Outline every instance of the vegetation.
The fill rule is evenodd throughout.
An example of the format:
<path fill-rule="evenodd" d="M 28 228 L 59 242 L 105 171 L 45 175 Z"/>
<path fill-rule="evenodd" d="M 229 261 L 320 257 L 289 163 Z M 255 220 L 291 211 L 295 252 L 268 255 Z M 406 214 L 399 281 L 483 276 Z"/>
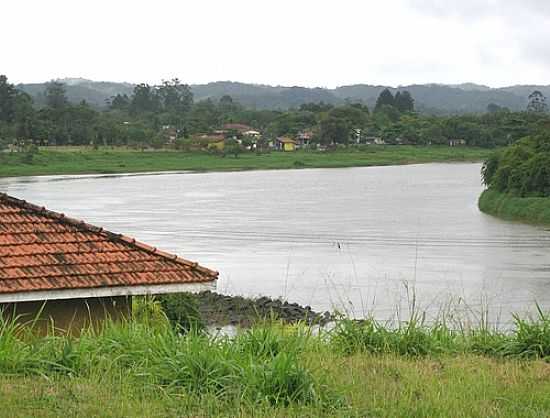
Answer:
<path fill-rule="evenodd" d="M 534 197 L 518 197 L 505 193 L 498 192 L 497 190 L 490 189 L 484 191 L 479 199 L 479 207 L 481 211 L 498 217 L 506 220 L 517 221 L 539 225 L 546 225 L 550 226 L 550 198 Z"/>
<path fill-rule="evenodd" d="M 209 170 L 213 171 L 263 169 L 287 169 L 320 167 L 325 168 L 387 165 L 434 162 L 479 161 L 491 156 L 492 150 L 477 148 L 456 148 L 436 146 L 425 147 L 403 146 L 367 146 L 369 147 L 340 149 L 332 152 L 316 152 L 300 151 L 293 153 L 274 152 L 262 154 L 250 153 L 240 153 L 237 158 L 211 153 L 168 151 L 159 151 L 145 152 L 119 147 L 100 147 L 96 149 L 89 147 L 49 148 L 38 151 L 34 148 L 18 153 L 0 153 L 0 176 L 15 176 L 94 173 L 99 174 L 180 170 Z"/>
<path fill-rule="evenodd" d="M 540 309 L 538 318 L 528 319 L 516 318 L 516 328 L 511 334 L 486 329 L 453 331 L 442 322 L 429 326 L 416 317 L 394 329 L 371 320 L 357 321 L 342 319 L 333 331 L 324 331 L 317 335 L 304 326 L 284 327 L 274 323 L 264 323 L 243 331 L 233 338 L 209 335 L 196 331 L 186 332 L 166 319 L 156 302 L 149 301 L 136 307 L 139 313 L 132 322 L 119 324 L 107 323 L 102 330 L 86 330 L 78 337 L 63 335 L 37 336 L 27 327 L 4 321 L 0 325 L 0 415 L 13 417 L 73 415 L 84 416 L 367 416 L 393 417 L 400 416 L 492 416 L 496 417 L 547 416 L 550 412 L 548 359 L 550 355 L 550 320 Z M 187 308 L 172 310 L 181 315 Z"/>
<path fill-rule="evenodd" d="M 482 172 L 484 183 L 488 186 L 488 190 L 483 193 L 479 201 L 479 206 L 482 211 L 507 219 L 524 221 L 532 223 L 550 224 L 550 134 L 544 132 L 528 137 L 492 156 L 485 162 Z"/>
<path fill-rule="evenodd" d="M 275 87 L 234 82 L 212 82 L 212 83 L 190 86 L 197 102 L 209 98 L 216 101 L 225 95 L 229 95 L 243 105 L 249 108 L 276 110 L 295 108 L 307 103 L 322 101 L 336 106 L 343 105 L 346 101 L 359 102 L 373 108 L 377 98 L 385 86 L 357 85 L 344 86 L 333 89 L 290 87 Z M 414 85 L 405 87 L 417 100 L 416 107 L 424 113 L 440 114 L 449 114 L 484 113 L 488 105 L 495 105 L 517 111 L 525 109 L 528 95 L 536 89 L 549 97 L 550 91 L 549 86 L 514 86 L 496 89 L 468 83 L 456 86 L 450 86 L 438 84 Z M 84 100 L 100 110 L 106 107 L 105 101 L 117 94 L 130 96 L 135 85 L 124 83 L 96 82 L 80 79 L 65 79 L 68 99 L 77 104 Z M 43 95 L 45 84 L 25 84 L 16 86 L 31 95 L 37 104 L 41 105 L 45 103 Z M 389 88 L 393 95 L 398 89 Z"/>
<path fill-rule="evenodd" d="M 510 144 L 525 136 L 535 133 L 540 126 L 548 121 L 543 94 L 537 91 L 532 94 L 529 112 L 510 112 L 507 108 L 491 103 L 487 113 L 455 116 L 434 116 L 416 111 L 413 95 L 407 90 L 382 90 L 372 112 L 364 101 L 352 99 L 339 105 L 327 104 L 314 98 L 308 103 L 298 104 L 287 111 L 248 109 L 228 95 L 195 102 L 191 88 L 176 78 L 154 86 L 142 83 L 134 86 L 131 94 L 116 94 L 109 99 L 107 109 L 99 112 L 85 101 L 75 104 L 68 99 L 67 86 L 59 82 L 48 82 L 40 94 L 41 103 L 35 103 L 30 95 L 10 84 L 6 76 L 0 76 L 0 142 L 21 147 L 25 144 L 44 145 L 127 146 L 139 149 L 171 147 L 185 148 L 190 145 L 189 141 L 199 135 L 210 136 L 220 131 L 225 124 L 232 123 L 244 124 L 262 133 L 264 142 L 272 141 L 281 136 L 295 136 L 302 132 L 311 133 L 313 145 L 344 145 L 371 142 L 375 137 L 391 144 L 429 145 L 448 144 L 450 139 L 462 139 L 466 145 L 490 148 Z M 252 149 L 240 132 L 227 129 L 222 132 L 228 138 L 237 137 L 244 148 Z"/>

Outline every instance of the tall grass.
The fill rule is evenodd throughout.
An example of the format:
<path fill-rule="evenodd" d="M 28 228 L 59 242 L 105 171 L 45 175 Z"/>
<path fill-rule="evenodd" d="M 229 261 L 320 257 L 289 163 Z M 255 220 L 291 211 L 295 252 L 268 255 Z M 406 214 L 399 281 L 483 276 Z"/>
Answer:
<path fill-rule="evenodd" d="M 523 318 L 514 314 L 514 331 L 508 333 L 482 326 L 473 329 L 464 327 L 451 328 L 443 321 L 428 325 L 420 317 L 415 316 L 410 320 L 393 326 L 379 322 L 373 319 L 361 320 L 341 319 L 331 333 L 329 341 L 332 348 L 338 352 L 348 355 L 360 352 L 409 356 L 427 356 L 469 354 L 487 355 L 497 357 L 537 358 L 550 359 L 550 317 L 537 305 L 538 316 Z"/>
<path fill-rule="evenodd" d="M 15 320 L 0 319 L 0 376 L 43 376 L 49 380 L 66 379 L 131 382 L 132 387 L 149 388 L 188 399 L 217 399 L 230 405 L 244 403 L 250 407 L 260 405 L 280 408 L 299 406 L 334 411 L 335 415 L 345 412 L 347 401 L 342 387 L 335 385 L 323 368 L 312 368 L 311 358 L 326 357 L 338 362 L 354 361 L 360 353 L 371 353 L 382 358 L 393 356 L 405 358 L 451 357 L 469 354 L 488 356 L 495 358 L 550 359 L 550 317 L 538 306 L 538 315 L 532 318 L 515 316 L 515 330 L 506 334 L 482 325 L 479 329 L 451 328 L 443 321 L 427 324 L 422 314 L 415 314 L 407 321 L 392 326 L 370 319 L 360 321 L 340 318 L 333 329 L 314 334 L 311 328 L 301 325 L 289 327 L 275 322 L 261 323 L 250 329 L 241 331 L 234 338 L 213 336 L 196 329 L 185 331 L 159 311 L 159 302 L 146 301 L 136 306 L 138 314 L 132 321 L 117 323 L 107 321 L 101 329 L 88 328 L 78 336 L 53 334 L 45 336 L 34 334 L 31 327 L 21 325 Z"/>
<path fill-rule="evenodd" d="M 1 321 L 0 326 L 0 374 L 85 377 L 121 375 L 147 385 L 152 385 L 170 390 L 181 391 L 194 396 L 213 395 L 221 399 L 242 399 L 252 402 L 266 402 L 273 405 L 306 404 L 330 404 L 334 397 L 328 387 L 317 380 L 301 361 L 301 355 L 310 337 L 307 333 L 289 332 L 278 326 L 254 329 L 243 333 L 235 339 L 214 337 L 195 331 L 182 334 L 180 326 L 174 328 L 169 321 L 154 323 L 133 321 L 122 323 L 107 322 L 101 330 L 87 329 L 78 337 L 64 335 L 37 336 L 25 331 L 16 321 Z"/>

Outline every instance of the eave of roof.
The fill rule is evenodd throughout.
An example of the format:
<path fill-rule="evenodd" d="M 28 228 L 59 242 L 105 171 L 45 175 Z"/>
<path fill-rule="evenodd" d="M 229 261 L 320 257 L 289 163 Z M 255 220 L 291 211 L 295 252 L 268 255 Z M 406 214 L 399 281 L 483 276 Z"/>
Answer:
<path fill-rule="evenodd" d="M 124 235 L 114 233 L 76 219 L 68 217 L 61 213 L 48 210 L 44 207 L 40 206 L 0 193 L 0 204 L 9 207 L 13 207 L 40 217 L 51 219 L 57 224 L 69 226 L 80 232 L 96 234 L 107 242 L 115 243 L 132 251 L 139 251 L 139 254 L 145 253 L 150 254 L 152 258 L 157 258 L 161 261 L 165 260 L 173 266 L 180 265 L 191 275 L 186 284 L 197 283 L 206 283 L 215 281 L 218 277 L 218 272 L 212 270 L 172 254 L 162 251 Z M 80 285 L 79 289 L 104 287 L 117 287 L 134 286 L 142 284 L 156 285 L 161 283 L 136 283 L 131 282 L 126 284 L 120 279 L 114 280 L 109 284 L 101 285 L 97 283 L 88 287 Z M 0 290 L 0 294 L 45 291 L 43 290 L 15 288 Z M 5 271 L 17 269 L 18 274 L 25 269 L 26 265 L 9 265 L 4 263 Z M 66 284 L 58 289 L 53 285 L 48 291 L 55 290 L 67 290 Z M 176 284 L 177 280 L 172 277 L 169 283 Z M 28 245 L 47 245 L 40 242 L 33 243 Z M 75 273 L 68 273 L 66 277 L 75 277 Z M 7 279 L 0 278 L 0 284 L 3 280 L 10 280 L 9 272 Z M 4 245 L 9 251 L 10 243 Z M 30 220 L 23 224 L 34 224 Z M 21 231 L 13 236 L 20 237 Z M 32 277 L 29 279 L 21 278 L 21 280 L 37 279 Z M 29 258 L 35 254 L 27 254 Z M 41 267 L 39 263 L 34 267 Z M 2 224 L 2 219 L 0 219 L 0 227 Z M 33 232 L 36 236 L 39 232 Z M 0 254 L 0 262 L 2 257 Z M 132 274 L 132 270 L 128 274 Z"/>

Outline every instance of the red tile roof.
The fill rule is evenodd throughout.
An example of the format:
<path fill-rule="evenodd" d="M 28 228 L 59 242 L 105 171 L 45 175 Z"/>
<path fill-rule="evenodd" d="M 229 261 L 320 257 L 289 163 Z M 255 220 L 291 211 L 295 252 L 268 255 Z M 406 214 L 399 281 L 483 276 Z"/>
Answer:
<path fill-rule="evenodd" d="M 99 228 L 0 193 L 0 294 L 49 290 L 82 289 L 121 286 L 202 283 L 212 282 L 217 279 L 218 273 L 176 256 L 166 253 L 122 235 L 112 233 Z"/>

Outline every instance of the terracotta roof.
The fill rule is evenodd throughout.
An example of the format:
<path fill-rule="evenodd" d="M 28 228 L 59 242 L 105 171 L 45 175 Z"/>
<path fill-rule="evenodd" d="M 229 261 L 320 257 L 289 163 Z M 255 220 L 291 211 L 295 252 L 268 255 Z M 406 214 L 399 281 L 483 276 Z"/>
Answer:
<path fill-rule="evenodd" d="M 241 132 L 252 130 L 253 130 L 253 128 L 247 125 L 238 123 L 229 123 L 224 125 L 223 124 L 223 129 L 226 130 L 235 130 Z"/>
<path fill-rule="evenodd" d="M 218 273 L 176 256 L 161 251 L 120 234 L 116 234 L 12 197 L 0 192 L 0 294 L 49 290 L 82 289 L 122 286 L 203 283 L 211 282 L 217 279 Z"/>

